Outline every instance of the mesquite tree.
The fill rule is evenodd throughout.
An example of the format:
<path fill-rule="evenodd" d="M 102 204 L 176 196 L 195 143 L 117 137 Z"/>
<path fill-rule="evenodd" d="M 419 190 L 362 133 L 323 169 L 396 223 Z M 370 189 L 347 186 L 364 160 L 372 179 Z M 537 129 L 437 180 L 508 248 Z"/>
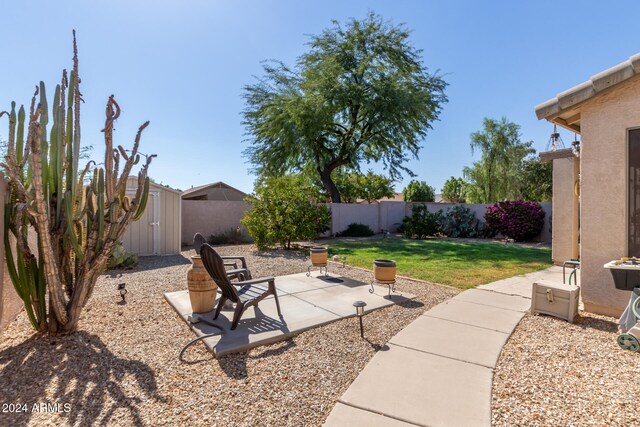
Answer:
<path fill-rule="evenodd" d="M 141 134 L 149 122 L 144 123 L 138 130 L 132 150 L 128 152 L 121 146 L 113 147 L 113 122 L 119 117 L 120 109 L 113 96 L 109 97 L 106 108 L 106 121 L 104 129 L 105 154 L 103 167 L 95 167 L 89 183 L 85 186 L 85 176 L 90 168 L 90 163 L 81 171 L 78 164 L 81 148 L 80 113 L 81 95 L 79 85 L 77 45 L 74 32 L 73 72 L 63 71 L 61 83 L 56 86 L 52 104 L 48 103 L 44 82 L 37 87 L 27 116 L 22 106 L 16 114 L 15 101 L 9 114 L 9 128 L 7 152 L 2 166 L 8 178 L 8 188 L 5 201 L 5 249 L 9 274 L 18 294 L 22 299 L 33 327 L 41 331 L 68 333 L 76 330 L 81 310 L 88 301 L 99 275 L 105 270 L 108 259 L 130 223 L 142 216 L 147 202 L 149 188 L 148 167 L 154 156 L 148 156 L 139 171 L 135 195 L 127 195 L 127 180 L 133 168 L 140 160 L 138 149 Z M 51 129 L 47 129 L 51 117 Z"/>
<path fill-rule="evenodd" d="M 442 106 L 447 100 L 444 91 L 447 83 L 437 75 L 429 74 L 422 61 L 421 51 L 410 44 L 408 30 L 401 25 L 391 25 L 372 13 L 364 20 L 352 20 L 344 29 L 335 20 L 333 27 L 310 39 L 310 51 L 298 59 L 297 67 L 293 70 L 281 63 L 267 64 L 264 68 L 265 76 L 256 83 L 245 87 L 246 108 L 243 117 L 253 144 L 244 152 L 261 176 L 281 176 L 288 172 L 313 170 L 335 203 L 339 203 L 342 198 L 331 174 L 342 167 L 358 169 L 362 162 L 380 161 L 386 167 L 391 178 L 398 179 L 403 171 L 413 175 L 403 164 L 412 156 L 417 157 L 421 140 L 438 117 Z"/>

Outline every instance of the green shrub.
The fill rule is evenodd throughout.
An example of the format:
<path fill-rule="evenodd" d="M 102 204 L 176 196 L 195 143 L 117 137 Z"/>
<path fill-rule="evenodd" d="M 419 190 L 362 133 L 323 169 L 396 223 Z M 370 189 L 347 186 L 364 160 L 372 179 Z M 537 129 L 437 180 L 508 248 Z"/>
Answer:
<path fill-rule="evenodd" d="M 442 217 L 440 226 L 442 232 L 449 237 L 458 238 L 470 238 L 482 236 L 482 225 L 473 212 L 467 207 L 460 205 L 456 205 L 448 210 Z"/>
<path fill-rule="evenodd" d="M 301 176 L 287 175 L 282 177 L 265 178 L 256 184 L 255 193 L 244 200 L 252 207 L 245 214 L 241 221 L 255 241 L 256 246 L 261 249 L 278 244 L 289 250 L 292 246 L 291 241 L 313 239 L 329 229 L 331 214 L 326 206 L 317 204 L 315 197 L 317 193 Z"/>
<path fill-rule="evenodd" d="M 526 241 L 534 238 L 539 235 L 544 225 L 545 213 L 539 203 L 535 202 L 513 201 L 503 201 L 487 207 L 485 215 L 485 224 L 494 234 L 498 233 L 506 237 L 514 239 L 516 241 Z"/>
<path fill-rule="evenodd" d="M 440 224 L 442 220 L 442 209 L 434 213 L 429 212 L 425 205 L 413 205 L 411 217 L 404 217 L 402 227 L 403 233 L 406 238 L 411 238 L 415 237 L 419 239 L 437 235 L 440 231 Z"/>
<path fill-rule="evenodd" d="M 124 248 L 123 244 L 120 241 L 116 246 L 112 254 L 109 258 L 107 264 L 107 268 L 119 268 L 130 269 L 136 267 L 138 263 L 138 259 L 137 254 L 131 252 L 127 252 Z"/>
<path fill-rule="evenodd" d="M 242 235 L 240 227 L 231 228 L 224 232 L 210 235 L 208 239 L 207 238 L 207 243 L 214 246 L 221 245 L 225 245 L 246 243 L 247 239 Z"/>
<path fill-rule="evenodd" d="M 359 223 L 351 223 L 345 230 L 336 234 L 336 237 L 367 237 L 372 236 L 376 233 L 367 225 Z"/>

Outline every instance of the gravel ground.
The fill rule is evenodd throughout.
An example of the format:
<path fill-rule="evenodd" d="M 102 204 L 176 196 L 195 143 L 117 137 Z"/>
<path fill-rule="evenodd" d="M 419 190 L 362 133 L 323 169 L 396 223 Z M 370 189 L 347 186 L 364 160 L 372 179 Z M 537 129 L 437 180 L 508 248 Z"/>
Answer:
<path fill-rule="evenodd" d="M 360 338 L 356 318 L 345 319 L 303 333 L 286 341 L 215 359 L 202 344 L 194 346 L 186 354 L 189 364 L 179 363 L 178 352 L 194 335 L 163 298 L 163 292 L 186 289 L 186 274 L 193 251 L 184 251 L 181 256 L 141 258 L 139 267 L 132 271 L 111 271 L 101 277 L 81 319 L 78 334 L 60 337 L 38 337 L 32 331 L 23 312 L 2 334 L 0 344 L 0 413 L 0 425 L 153 425 L 320 426 L 336 402 L 372 357 L 389 339 L 426 310 L 458 293 L 456 289 L 407 280 L 398 280 L 398 290 L 418 295 L 414 301 L 378 310 L 364 317 L 366 340 Z M 292 251 L 260 252 L 250 245 L 220 247 L 220 254 L 246 255 L 254 276 L 291 274 L 305 271 L 308 264 L 306 254 Z M 354 268 L 338 269 L 334 263 L 330 270 L 367 283 L 373 273 Z M 126 304 L 120 305 L 116 284 L 126 282 L 128 291 Z"/>
<path fill-rule="evenodd" d="M 526 315 L 503 349 L 495 371 L 492 402 L 493 424 L 499 426 L 525 425 L 530 426 L 627 426 L 640 425 L 640 415 L 637 402 L 640 395 L 640 354 L 620 349 L 616 343 L 617 331 L 616 319 L 582 312 L 580 318 L 573 324 L 552 317 Z"/>

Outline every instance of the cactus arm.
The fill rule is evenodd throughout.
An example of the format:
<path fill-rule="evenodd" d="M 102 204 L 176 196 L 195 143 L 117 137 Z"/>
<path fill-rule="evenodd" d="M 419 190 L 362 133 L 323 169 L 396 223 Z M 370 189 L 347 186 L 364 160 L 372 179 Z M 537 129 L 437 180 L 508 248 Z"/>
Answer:
<path fill-rule="evenodd" d="M 24 168 L 24 161 L 26 161 L 26 156 L 24 156 L 24 129 L 25 115 L 25 111 L 23 106 L 21 106 L 18 113 L 18 124 L 16 138 L 16 158 L 17 162 L 20 166 L 20 170 Z"/>
<path fill-rule="evenodd" d="M 135 215 L 133 216 L 133 220 L 136 221 L 140 219 L 144 213 L 147 204 L 149 191 L 149 183 L 150 181 L 148 177 L 146 177 L 144 183 L 144 187 L 141 195 L 139 204 L 136 211 Z"/>
<path fill-rule="evenodd" d="M 72 205 L 71 192 L 69 189 L 66 194 L 64 199 L 65 205 L 65 213 L 67 220 L 68 218 L 67 224 L 66 233 L 72 247 L 77 257 L 81 260 L 85 257 L 81 247 L 78 243 L 78 239 L 76 237 L 76 233 L 75 226 L 73 220 L 74 215 L 73 214 Z"/>
<path fill-rule="evenodd" d="M 66 309 L 67 302 L 63 290 L 61 286 L 56 285 L 59 281 L 59 272 L 58 265 L 53 257 L 53 249 L 50 232 L 50 223 L 44 189 L 44 178 L 45 174 L 44 170 L 37 170 L 41 167 L 42 161 L 41 148 L 40 144 L 42 140 L 41 134 L 40 123 L 37 122 L 37 118 L 40 113 L 40 107 L 38 107 L 34 113 L 30 122 L 27 142 L 31 147 L 31 162 L 33 169 L 32 182 L 35 206 L 35 211 L 34 215 L 36 220 L 35 224 L 42 250 L 44 269 L 51 307 L 57 321 L 64 325 L 67 323 L 68 317 Z"/>
<path fill-rule="evenodd" d="M 104 171 L 101 167 L 98 171 L 98 182 L 97 201 L 97 205 L 96 207 L 98 216 L 97 221 L 98 229 L 98 233 L 96 247 L 96 252 L 101 252 L 104 242 L 104 227 L 105 199 L 105 188 Z"/>

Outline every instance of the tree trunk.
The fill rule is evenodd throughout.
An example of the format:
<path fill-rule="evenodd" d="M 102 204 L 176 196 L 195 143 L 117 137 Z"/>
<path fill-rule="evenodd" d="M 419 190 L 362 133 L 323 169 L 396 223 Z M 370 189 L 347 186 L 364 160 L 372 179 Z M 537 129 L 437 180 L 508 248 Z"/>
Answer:
<path fill-rule="evenodd" d="M 322 182 L 326 190 L 329 194 L 331 198 L 332 203 L 341 203 L 341 199 L 338 188 L 336 186 L 331 177 L 332 170 L 326 168 L 322 170 L 318 170 Z"/>

